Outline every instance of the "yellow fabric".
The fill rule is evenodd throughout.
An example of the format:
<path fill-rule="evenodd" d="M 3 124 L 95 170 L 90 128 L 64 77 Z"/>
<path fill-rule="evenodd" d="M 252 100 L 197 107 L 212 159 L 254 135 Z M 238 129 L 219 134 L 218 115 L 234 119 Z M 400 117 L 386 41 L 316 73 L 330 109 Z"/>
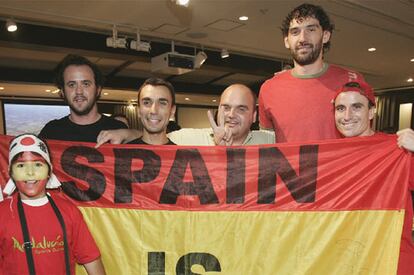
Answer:
<path fill-rule="evenodd" d="M 307 274 L 345 274 L 396 274 L 404 211 L 366 211 L 286 212 L 265 212 L 249 211 L 243 212 L 147 211 L 127 209 L 95 208 L 81 208 L 84 217 L 101 251 L 107 274 L 148 274 L 148 252 L 165 252 L 165 274 L 176 274 L 176 264 L 179 258 L 185 254 L 193 252 L 201 252 L 213 254 L 220 262 L 221 272 L 205 272 L 201 266 L 193 266 L 192 271 L 198 274 L 220 274 L 233 275 L 250 274 L 257 275 L 292 274 L 296 275 Z M 77 274 L 87 274 L 82 268 L 77 267 Z"/>

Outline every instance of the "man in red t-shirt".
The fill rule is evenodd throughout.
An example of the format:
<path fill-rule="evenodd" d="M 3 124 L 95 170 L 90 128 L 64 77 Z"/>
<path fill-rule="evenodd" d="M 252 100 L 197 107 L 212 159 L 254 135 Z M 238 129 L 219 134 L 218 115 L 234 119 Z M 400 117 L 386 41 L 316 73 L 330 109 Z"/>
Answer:
<path fill-rule="evenodd" d="M 371 128 L 371 121 L 374 117 L 375 105 L 375 99 L 372 88 L 364 82 L 349 82 L 339 89 L 334 97 L 335 121 L 336 127 L 343 137 L 369 136 L 378 135 L 382 133 L 375 133 Z M 398 269 L 398 274 L 403 275 L 414 274 L 414 244 L 412 240 L 413 208 L 410 192 L 408 192 L 405 209 L 405 215 L 400 250 L 400 255 Z M 398 145 L 410 151 L 414 151 L 414 131 L 411 129 L 405 129 L 398 132 Z M 414 159 L 411 163 L 409 186 L 410 191 L 414 190 Z"/>
<path fill-rule="evenodd" d="M 324 63 L 323 54 L 330 47 L 330 40 L 334 27 L 326 13 L 321 7 L 309 4 L 303 4 L 294 9 L 286 18 L 281 26 L 285 47 L 290 50 L 293 58 L 294 68 L 277 73 L 274 77 L 266 81 L 261 87 L 259 97 L 259 119 L 261 128 L 275 131 L 276 141 L 281 142 L 303 141 L 328 139 L 340 137 L 334 126 L 330 102 L 336 90 L 345 83 L 363 78 L 360 74 L 340 67 Z"/>

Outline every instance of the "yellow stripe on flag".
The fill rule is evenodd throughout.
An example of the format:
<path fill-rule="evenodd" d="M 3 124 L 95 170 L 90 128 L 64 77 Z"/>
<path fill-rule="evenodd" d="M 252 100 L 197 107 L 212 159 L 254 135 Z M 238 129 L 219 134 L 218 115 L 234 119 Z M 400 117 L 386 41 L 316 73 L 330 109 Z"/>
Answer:
<path fill-rule="evenodd" d="M 202 274 L 257 275 L 292 274 L 296 275 L 305 274 L 396 274 L 404 211 L 367 210 L 361 211 L 291 212 L 251 211 L 241 212 L 157 211 L 105 208 L 81 208 L 84 217 L 101 251 L 107 274 L 151 274 L 148 270 L 149 264 L 153 270 L 161 270 L 165 265 L 165 273 L 160 272 L 155 274 L 176 274 L 176 267 L 178 262 L 191 259 L 190 255 L 199 255 L 194 259 L 203 259 L 210 263 L 216 258 L 222 271 L 207 273 L 201 265 L 191 267 L 193 272 Z M 81 269 L 77 268 L 77 274 L 87 274 Z M 149 260 L 149 255 L 155 256 L 155 261 Z"/>

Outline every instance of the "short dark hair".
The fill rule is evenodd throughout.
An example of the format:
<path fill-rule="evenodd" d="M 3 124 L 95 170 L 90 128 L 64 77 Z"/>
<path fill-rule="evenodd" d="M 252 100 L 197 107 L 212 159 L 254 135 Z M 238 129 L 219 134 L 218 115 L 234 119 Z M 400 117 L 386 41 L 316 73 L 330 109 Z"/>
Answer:
<path fill-rule="evenodd" d="M 329 17 L 323 9 L 322 7 L 315 5 L 305 3 L 293 9 L 282 22 L 281 30 L 284 38 L 288 36 L 290 24 L 294 19 L 300 21 L 304 20 L 306 18 L 312 17 L 318 20 L 321 26 L 323 31 L 329 31 L 332 35 L 334 28 L 334 24 L 331 22 Z M 330 40 L 322 46 L 325 53 L 330 47 Z"/>
<path fill-rule="evenodd" d="M 140 102 L 139 102 L 141 90 L 147 85 L 158 86 L 162 86 L 166 87 L 169 91 L 172 99 L 172 106 L 176 105 L 175 104 L 175 93 L 174 88 L 171 83 L 161 78 L 152 77 L 147 79 L 146 79 L 142 85 L 140 87 L 138 91 L 138 105 L 140 105 Z"/>
<path fill-rule="evenodd" d="M 91 61 L 84 57 L 79 55 L 69 54 L 59 63 L 55 69 L 55 83 L 57 87 L 63 92 L 65 84 L 64 81 L 64 72 L 66 68 L 72 65 L 77 66 L 87 65 L 93 71 L 95 83 L 96 86 L 102 88 L 104 84 L 105 79 L 101 71 L 96 64 L 92 63 Z"/>

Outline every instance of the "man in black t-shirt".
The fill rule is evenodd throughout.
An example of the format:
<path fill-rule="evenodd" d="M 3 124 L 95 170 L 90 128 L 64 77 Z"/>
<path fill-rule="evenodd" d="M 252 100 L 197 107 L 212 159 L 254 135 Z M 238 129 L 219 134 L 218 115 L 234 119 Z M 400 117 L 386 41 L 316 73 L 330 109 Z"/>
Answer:
<path fill-rule="evenodd" d="M 169 120 L 174 117 L 176 109 L 175 102 L 175 95 L 173 86 L 168 82 L 159 78 L 149 78 L 143 83 L 138 92 L 138 114 L 143 126 L 143 133 L 142 137 L 132 141 L 128 144 L 140 144 L 163 145 L 174 145 L 174 143 L 169 140 L 166 133 Z"/>
<path fill-rule="evenodd" d="M 56 84 L 60 91 L 60 95 L 70 107 L 70 115 L 47 123 L 40 132 L 39 137 L 46 139 L 52 139 L 72 141 L 96 142 L 97 137 L 101 130 L 106 130 L 127 128 L 125 124 L 112 118 L 106 117 L 98 112 L 97 103 L 102 90 L 104 78 L 97 66 L 84 57 L 76 55 L 67 55 L 58 66 L 56 70 Z"/>

